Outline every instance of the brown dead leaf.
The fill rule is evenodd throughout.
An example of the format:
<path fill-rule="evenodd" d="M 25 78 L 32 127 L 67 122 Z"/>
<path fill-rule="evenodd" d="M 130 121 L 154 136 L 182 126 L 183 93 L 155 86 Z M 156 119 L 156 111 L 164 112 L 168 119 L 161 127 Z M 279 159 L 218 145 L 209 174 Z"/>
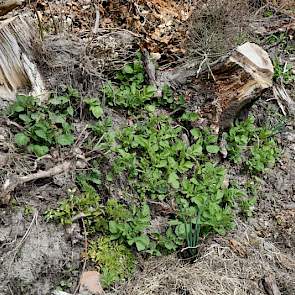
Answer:
<path fill-rule="evenodd" d="M 247 251 L 243 245 L 241 243 L 234 239 L 230 239 L 228 242 L 229 242 L 229 247 L 237 254 L 242 257 L 246 257 L 248 256 Z"/>

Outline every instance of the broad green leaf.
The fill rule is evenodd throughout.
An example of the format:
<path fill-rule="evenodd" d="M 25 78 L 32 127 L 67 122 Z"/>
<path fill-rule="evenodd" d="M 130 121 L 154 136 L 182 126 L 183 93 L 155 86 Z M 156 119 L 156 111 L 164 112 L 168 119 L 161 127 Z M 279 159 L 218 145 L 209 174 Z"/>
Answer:
<path fill-rule="evenodd" d="M 167 250 L 171 250 L 175 251 L 177 248 L 177 244 L 174 243 L 174 241 L 167 239 L 164 244 L 164 245 Z"/>
<path fill-rule="evenodd" d="M 49 150 L 47 146 L 35 145 L 32 144 L 28 146 L 28 150 L 31 152 L 32 152 L 38 156 L 39 157 L 43 156 L 47 154 Z"/>
<path fill-rule="evenodd" d="M 168 183 L 172 185 L 171 186 L 175 189 L 178 189 L 179 187 L 179 183 L 178 179 L 179 179 L 178 175 L 174 172 L 172 172 L 171 174 L 170 172 L 168 179 Z"/>
<path fill-rule="evenodd" d="M 15 136 L 15 141 L 18 146 L 23 146 L 28 144 L 30 140 L 28 136 L 23 133 L 17 133 Z"/>
<path fill-rule="evenodd" d="M 61 134 L 56 137 L 56 140 L 57 144 L 64 145 L 69 145 L 73 143 L 74 141 L 74 136 L 71 134 Z"/>
<path fill-rule="evenodd" d="M 195 128 L 194 128 L 190 131 L 191 133 L 195 140 L 196 138 L 196 140 L 199 139 L 202 135 L 202 134 L 200 130 Z"/>
<path fill-rule="evenodd" d="M 214 154 L 217 154 L 219 151 L 219 146 L 215 145 L 207 145 L 206 148 L 207 152 Z"/>
<path fill-rule="evenodd" d="M 150 210 L 149 206 L 145 203 L 142 207 L 142 212 L 143 216 L 148 216 L 149 218 L 150 214 Z"/>
<path fill-rule="evenodd" d="M 136 85 L 136 84 L 134 81 L 131 85 L 130 89 L 131 93 L 131 94 L 135 95 L 137 90 Z"/>
<path fill-rule="evenodd" d="M 66 111 L 67 111 L 67 113 L 71 116 L 75 115 L 74 114 L 74 111 L 72 106 L 69 106 Z"/>
<path fill-rule="evenodd" d="M 138 251 L 142 251 L 146 249 L 147 248 L 148 248 L 150 241 L 149 237 L 147 236 L 141 236 L 134 239 L 134 240 Z"/>
<path fill-rule="evenodd" d="M 32 113 L 31 116 L 32 119 L 37 122 L 38 121 L 41 119 L 42 115 L 39 113 Z"/>
<path fill-rule="evenodd" d="M 49 103 L 55 105 L 59 105 L 64 104 L 68 102 L 69 102 L 69 97 L 67 96 L 57 96 L 49 100 Z"/>
<path fill-rule="evenodd" d="M 188 161 L 187 161 L 183 164 L 183 168 L 187 169 L 191 169 L 192 168 L 194 164 L 192 162 Z"/>
<path fill-rule="evenodd" d="M 53 113 L 52 114 L 51 112 L 49 117 L 53 124 L 54 122 L 54 124 L 57 123 L 64 124 L 66 122 L 65 115 L 63 115 L 57 114 L 57 115 Z"/>
<path fill-rule="evenodd" d="M 152 85 L 147 85 L 149 86 L 146 86 L 145 90 L 145 94 L 150 97 L 154 95 L 156 91 L 156 87 Z"/>
<path fill-rule="evenodd" d="M 190 113 L 184 113 L 181 117 L 180 119 L 183 121 L 195 121 L 199 118 L 198 114 L 197 114 L 193 112 L 188 112 Z M 192 132 L 194 130 L 193 128 Z M 195 130 L 197 130 L 196 128 Z"/>
<path fill-rule="evenodd" d="M 21 114 L 20 113 L 19 118 L 27 124 L 29 124 L 31 121 L 30 115 L 29 117 L 27 114 Z"/>
<path fill-rule="evenodd" d="M 112 234 L 116 234 L 118 231 L 117 223 L 115 221 L 111 220 L 110 222 L 109 220 L 109 230 Z"/>
<path fill-rule="evenodd" d="M 200 144 L 196 143 L 194 144 L 190 147 L 194 156 L 197 156 L 202 154 L 202 146 Z"/>
<path fill-rule="evenodd" d="M 14 112 L 20 112 L 24 111 L 24 107 L 18 104 L 14 105 L 16 106 L 12 106 L 14 107 L 12 108 Z"/>
<path fill-rule="evenodd" d="M 145 110 L 151 113 L 154 113 L 156 109 L 155 105 L 146 105 L 145 108 Z"/>
<path fill-rule="evenodd" d="M 179 237 L 184 238 L 186 235 L 186 228 L 185 230 L 186 224 L 182 223 L 178 225 L 177 225 L 175 229 L 175 234 Z"/>
<path fill-rule="evenodd" d="M 134 71 L 131 65 L 125 65 L 123 69 L 123 73 L 124 72 L 128 74 L 132 74 Z"/>
<path fill-rule="evenodd" d="M 68 89 L 68 95 L 71 97 L 79 98 L 79 91 L 77 89 L 70 87 L 68 87 L 67 91 Z"/>
<path fill-rule="evenodd" d="M 91 105 L 90 110 L 94 116 L 95 118 L 99 119 L 103 113 L 103 110 L 101 106 L 97 105 L 93 106 L 92 107 Z"/>
<path fill-rule="evenodd" d="M 42 129 L 37 129 L 36 131 L 35 129 L 35 134 L 40 138 L 46 140 L 48 139 L 47 136 L 46 132 Z"/>

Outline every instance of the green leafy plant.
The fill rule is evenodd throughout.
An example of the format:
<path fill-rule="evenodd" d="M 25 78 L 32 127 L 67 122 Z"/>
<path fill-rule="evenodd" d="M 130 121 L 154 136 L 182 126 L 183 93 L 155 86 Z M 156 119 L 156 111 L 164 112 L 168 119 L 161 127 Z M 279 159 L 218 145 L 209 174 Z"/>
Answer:
<path fill-rule="evenodd" d="M 22 131 L 15 134 L 15 141 L 18 146 L 24 148 L 29 152 L 33 153 L 40 157 L 48 153 L 50 147 L 57 145 L 65 146 L 70 145 L 74 142 L 73 127 L 71 122 L 73 118 L 74 112 L 73 108 L 71 104 L 71 100 L 77 98 L 73 96 L 75 93 L 64 96 L 55 96 L 48 100 L 48 104 L 40 105 L 34 97 L 26 96 L 18 96 L 15 103 L 10 106 L 8 110 L 8 116 L 19 124 L 24 127 Z"/>
<path fill-rule="evenodd" d="M 253 214 L 254 207 L 257 201 L 255 197 L 253 197 L 251 198 L 245 199 L 240 202 L 240 206 L 242 214 L 247 218 L 251 217 Z"/>
<path fill-rule="evenodd" d="M 162 97 L 158 99 L 157 103 L 161 106 L 165 106 L 170 108 L 173 109 L 180 109 L 184 107 L 185 103 L 185 99 L 183 95 L 175 96 L 172 90 L 169 86 L 170 85 L 165 84 L 162 89 Z"/>
<path fill-rule="evenodd" d="M 133 272 L 135 268 L 135 259 L 131 251 L 124 245 L 105 237 L 98 238 L 100 239 L 90 241 L 89 246 L 88 252 L 88 256 L 100 267 L 101 275 L 101 282 L 103 287 L 108 287 L 114 283 L 122 281 L 128 278 Z"/>
<path fill-rule="evenodd" d="M 113 165 L 112 177 L 106 179 L 112 182 L 120 173 L 128 173 L 128 180 L 139 197 L 138 201 L 127 204 L 121 203 L 114 199 L 109 199 L 106 203 L 102 203 L 94 188 L 101 186 L 100 171 L 93 169 L 90 173 L 78 175 L 77 180 L 80 187 L 84 192 L 77 195 L 73 194 L 66 200 L 61 203 L 57 209 L 50 210 L 46 214 L 47 220 L 56 220 L 64 224 L 71 223 L 76 215 L 83 213 L 84 222 L 89 233 L 99 232 L 112 240 L 116 240 L 125 245 L 134 246 L 137 250 L 157 255 L 173 251 L 186 244 L 190 247 L 198 243 L 199 235 L 214 231 L 222 234 L 233 226 L 233 215 L 230 209 L 228 198 L 231 189 L 224 186 L 225 169 L 211 162 L 210 157 L 218 152 L 217 136 L 211 134 L 209 130 L 191 129 L 191 135 L 194 141 L 188 146 L 181 138 L 182 127 L 174 126 L 171 119 L 166 116 L 152 116 L 140 124 L 120 129 L 115 137 L 117 142 L 111 149 L 116 156 Z M 151 223 L 150 209 L 146 201 L 150 199 L 165 201 L 174 200 L 176 204 L 176 212 L 169 220 L 164 234 L 150 229 Z M 231 202 L 235 202 L 232 194 Z"/>
<path fill-rule="evenodd" d="M 95 118 L 98 119 L 102 116 L 103 112 L 103 110 L 100 103 L 97 99 L 93 98 L 89 98 L 84 100 L 85 104 L 88 106 L 90 111 Z"/>
<path fill-rule="evenodd" d="M 280 154 L 278 146 L 275 140 L 273 138 L 276 129 L 272 130 L 265 128 L 258 128 L 254 126 L 254 117 L 249 117 L 248 119 L 231 128 L 225 137 L 227 141 L 227 150 L 229 155 L 229 159 L 236 163 L 244 163 L 244 167 L 254 173 L 259 173 L 264 172 L 268 168 L 274 165 Z"/>
<path fill-rule="evenodd" d="M 116 80 L 117 83 L 107 82 L 102 88 L 102 92 L 106 97 L 109 105 L 121 107 L 128 109 L 135 110 L 143 107 L 154 98 L 157 88 L 152 85 L 147 85 L 145 82 L 144 67 L 141 58 L 141 54 L 138 53 L 135 60 L 131 63 L 125 65 L 122 70 L 117 73 Z M 184 96 L 180 95 L 175 97 L 172 90 L 168 85 L 164 85 L 162 89 L 162 97 L 153 100 L 158 105 L 165 106 L 173 109 L 182 108 L 185 102 Z"/>
<path fill-rule="evenodd" d="M 145 77 L 144 76 L 144 68 L 141 59 L 141 55 L 137 53 L 137 58 L 130 64 L 125 65 L 122 70 L 117 73 L 117 79 L 119 83 L 119 87 L 110 82 L 106 83 L 102 89 L 103 93 L 107 98 L 108 103 L 113 106 L 118 106 L 130 109 L 135 109 L 143 105 L 154 96 L 156 90 L 154 86 L 144 84 Z"/>
<path fill-rule="evenodd" d="M 257 173 L 265 171 L 265 169 L 270 168 L 274 166 L 279 155 L 279 151 L 278 147 L 276 143 L 273 139 L 271 139 L 264 142 L 260 143 L 259 142 L 252 147 L 250 149 L 250 156 L 248 160 L 246 161 L 246 165 L 249 169 L 251 171 Z"/>
<path fill-rule="evenodd" d="M 107 222 L 104 218 L 104 212 L 103 207 L 100 201 L 100 197 L 93 191 L 89 191 L 81 194 L 75 194 L 74 192 L 70 192 L 70 194 L 68 198 L 62 201 L 56 209 L 51 209 L 45 212 L 45 219 L 48 221 L 54 220 L 59 222 L 65 225 L 72 224 L 74 221 L 76 216 L 79 216 L 80 213 L 83 218 L 85 225 L 89 234 L 95 233 L 100 231 L 104 231 L 108 226 Z"/>
<path fill-rule="evenodd" d="M 201 214 L 202 214 L 200 209 L 197 209 L 196 219 L 195 222 L 185 223 L 186 238 L 188 249 L 190 253 L 191 257 L 192 256 L 196 255 L 197 251 L 197 247 L 199 242 L 200 233 L 201 225 Z"/>
<path fill-rule="evenodd" d="M 282 64 L 278 58 L 276 58 L 273 60 L 274 70 L 274 78 L 277 82 L 279 80 L 286 84 L 290 84 L 294 82 L 295 80 L 295 75 L 293 71 L 294 70 L 292 65 L 287 63 Z"/>
<path fill-rule="evenodd" d="M 272 17 L 274 13 L 273 10 L 269 9 L 268 9 L 264 11 L 263 14 L 264 17 Z"/>
<path fill-rule="evenodd" d="M 295 47 L 292 41 L 292 38 L 285 32 L 278 32 L 280 33 L 275 33 L 270 35 L 266 37 L 266 40 L 265 40 L 267 44 L 272 46 L 276 46 L 279 52 L 284 52 L 288 54 L 293 54 L 295 51 Z M 274 64 L 278 60 L 276 57 Z"/>
<path fill-rule="evenodd" d="M 118 203 L 115 199 L 110 199 L 107 204 L 106 210 L 109 220 L 109 226 L 110 238 L 113 240 L 119 240 L 122 242 L 126 242 L 130 246 L 135 245 L 138 251 L 142 251 L 148 249 L 150 240 L 148 236 L 143 232 L 149 227 L 151 219 L 149 206 L 147 204 L 143 204 L 140 208 L 134 205 L 129 209 L 124 205 Z"/>
<path fill-rule="evenodd" d="M 191 129 L 191 135 L 194 141 L 189 146 L 180 138 L 183 130 L 180 126 L 173 126 L 171 119 L 167 116 L 151 117 L 146 121 L 120 130 L 117 136 L 118 144 L 112 150 L 118 154 L 113 165 L 113 180 L 116 175 L 127 171 L 129 182 L 143 200 L 148 199 L 155 199 L 161 201 L 175 200 L 177 204 L 177 216 L 169 221 L 169 226 L 164 237 L 151 232 L 151 240 L 156 243 L 156 247 L 151 242 L 149 251 L 155 253 L 164 248 L 168 252 L 175 249 L 186 242 L 197 243 L 199 234 L 214 231 L 224 234 L 227 229 L 232 228 L 232 214 L 225 198 L 231 189 L 224 186 L 225 169 L 210 162 L 210 157 L 219 152 L 218 139 L 216 135 L 211 134 L 209 130 Z M 202 208 L 201 214 L 196 224 L 196 208 Z M 189 240 L 186 231 L 193 237 Z"/>
<path fill-rule="evenodd" d="M 108 83 L 102 88 L 109 104 L 125 109 L 135 110 L 128 126 L 113 129 L 111 120 L 103 117 L 103 110 L 98 99 L 84 99 L 83 110 L 88 109 L 91 119 L 88 129 L 93 132 L 82 148 L 89 151 L 88 155 L 98 152 L 101 157 L 89 161 L 90 168 L 78 174 L 76 178 L 77 190 L 70 192 L 68 197 L 58 204 L 57 208 L 46 211 L 45 218 L 49 221 L 53 220 L 66 225 L 82 218 L 90 241 L 88 255 L 99 266 L 102 273 L 103 285 L 108 287 L 115 282 L 125 280 L 134 270 L 134 257 L 130 251 L 155 255 L 167 254 L 185 248 L 189 256 L 196 256 L 200 237 L 213 233 L 224 234 L 234 226 L 235 209 L 239 206 L 243 215 L 251 216 L 254 199 L 252 190 L 229 183 L 226 170 L 223 166 L 219 156 L 221 149 L 218 136 L 208 128 L 192 128 L 191 122 L 198 120 L 198 115 L 193 112 L 182 113 L 183 97 L 175 98 L 170 88 L 165 85 L 161 99 L 154 98 L 155 88 L 145 84 L 144 69 L 139 55 L 134 62 L 125 66 L 117 75 L 115 83 Z M 245 121 L 237 124 L 224 134 L 229 160 L 254 174 L 261 173 L 274 164 L 279 154 L 278 148 L 273 136 L 276 131 L 265 128 L 257 128 L 254 123 L 254 118 L 250 117 Z M 52 133 L 52 141 L 43 145 L 48 148 L 57 145 L 66 145 L 68 139 L 64 136 L 57 141 L 55 131 L 65 134 L 63 122 L 70 125 L 74 112 L 71 99 L 64 97 L 53 97 L 54 116 L 62 115 L 64 121 L 58 120 L 52 121 L 52 109 L 44 110 L 30 100 L 22 102 L 12 113 L 20 120 L 19 113 L 29 116 L 31 120 L 41 114 L 49 124 L 45 132 Z M 39 145 L 44 142 L 31 137 L 38 122 L 33 121 L 32 125 L 25 125 L 23 134 L 16 134 L 18 144 L 26 147 L 32 144 Z M 167 115 L 156 115 L 158 105 L 176 109 L 172 117 Z M 155 226 L 155 219 L 158 209 L 153 204 L 157 204 L 166 217 L 160 227 Z M 115 198 L 111 196 L 113 185 L 124 182 Z M 164 211 L 165 206 L 169 208 L 169 214 Z M 38 131 L 39 136 L 43 135 Z"/>

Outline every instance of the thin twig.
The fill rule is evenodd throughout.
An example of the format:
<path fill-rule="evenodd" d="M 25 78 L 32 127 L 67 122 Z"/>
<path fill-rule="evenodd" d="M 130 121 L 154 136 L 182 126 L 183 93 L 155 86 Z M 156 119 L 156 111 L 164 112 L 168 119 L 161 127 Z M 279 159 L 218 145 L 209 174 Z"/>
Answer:
<path fill-rule="evenodd" d="M 74 222 L 80 219 L 82 219 L 87 216 L 82 212 L 72 217 L 71 221 Z"/>
<path fill-rule="evenodd" d="M 78 144 L 82 137 L 85 131 L 88 129 L 89 125 L 87 124 L 86 124 L 80 133 L 74 145 L 75 146 Z"/>
<path fill-rule="evenodd" d="M 198 77 L 202 69 L 203 64 L 206 62 L 207 62 L 208 58 L 206 54 L 205 57 L 200 64 L 196 74 L 196 79 Z"/>
<path fill-rule="evenodd" d="M 94 34 L 97 34 L 98 32 L 99 24 L 100 20 L 100 16 L 99 7 L 95 4 L 94 3 L 96 10 L 96 16 L 95 25 L 93 31 Z"/>
<path fill-rule="evenodd" d="M 10 120 L 11 119 L 6 119 L 5 122 L 8 126 L 13 126 L 19 129 L 20 130 L 24 130 L 24 127 L 15 122 Z"/>

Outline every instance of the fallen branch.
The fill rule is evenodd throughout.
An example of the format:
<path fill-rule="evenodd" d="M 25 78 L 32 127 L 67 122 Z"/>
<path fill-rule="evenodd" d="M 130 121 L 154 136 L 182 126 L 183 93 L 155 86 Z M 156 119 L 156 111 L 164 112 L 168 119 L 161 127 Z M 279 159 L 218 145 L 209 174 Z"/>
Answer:
<path fill-rule="evenodd" d="M 66 161 L 46 171 L 40 171 L 36 173 L 31 174 L 24 176 L 18 176 L 14 175 L 8 178 L 4 183 L 0 192 L 0 202 L 4 204 L 8 204 L 10 200 L 11 196 L 10 197 L 11 192 L 13 192 L 16 187 L 24 184 L 31 181 L 39 179 L 44 178 L 52 177 L 59 174 L 67 172 L 75 167 L 76 167 L 76 162 L 70 161 Z"/>

